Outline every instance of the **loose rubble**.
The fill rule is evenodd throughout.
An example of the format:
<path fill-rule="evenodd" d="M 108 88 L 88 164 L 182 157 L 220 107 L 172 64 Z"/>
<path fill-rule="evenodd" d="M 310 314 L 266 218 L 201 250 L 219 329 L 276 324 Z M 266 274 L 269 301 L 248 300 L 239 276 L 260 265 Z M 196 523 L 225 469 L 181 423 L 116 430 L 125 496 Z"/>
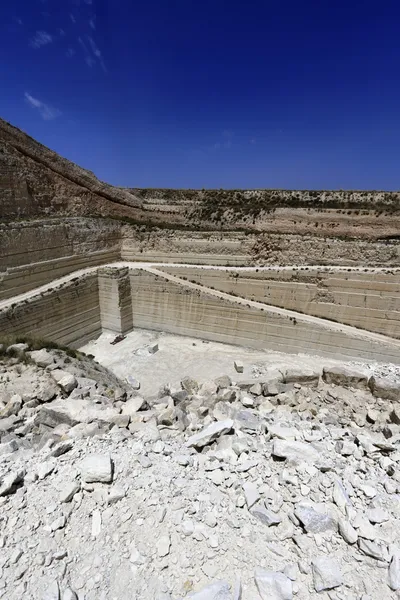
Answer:
<path fill-rule="evenodd" d="M 399 381 L 379 377 L 348 364 L 323 370 L 272 369 L 251 381 L 233 382 L 228 376 L 201 383 L 185 376 L 179 389 L 165 384 L 156 398 L 141 397 L 137 385 L 126 384 L 86 357 L 71 358 L 56 350 L 37 350 L 17 349 L 27 360 L 11 357 L 0 362 L 0 597 L 9 600 L 185 600 L 306 600 L 316 598 L 335 600 L 397 599 L 400 588 L 400 452 Z"/>

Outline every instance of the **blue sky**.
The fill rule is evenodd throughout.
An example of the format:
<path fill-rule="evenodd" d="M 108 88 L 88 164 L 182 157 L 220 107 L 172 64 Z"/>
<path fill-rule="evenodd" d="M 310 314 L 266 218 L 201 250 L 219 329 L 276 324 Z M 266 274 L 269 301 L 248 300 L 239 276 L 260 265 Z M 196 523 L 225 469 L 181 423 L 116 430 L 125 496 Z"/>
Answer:
<path fill-rule="evenodd" d="M 235 0 L 16 0 L 3 4 L 0 28 L 0 115 L 67 158 L 95 172 L 102 179 L 121 186 L 154 187 L 400 189 L 400 2 L 392 0 L 303 1 Z"/>

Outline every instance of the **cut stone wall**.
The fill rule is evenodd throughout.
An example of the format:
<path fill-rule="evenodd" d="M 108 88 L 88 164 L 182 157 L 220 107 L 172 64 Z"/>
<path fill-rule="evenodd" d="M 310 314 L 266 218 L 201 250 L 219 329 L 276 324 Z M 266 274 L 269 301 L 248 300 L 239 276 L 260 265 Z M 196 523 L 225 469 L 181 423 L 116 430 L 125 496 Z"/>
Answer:
<path fill-rule="evenodd" d="M 57 288 L 53 288 L 43 294 L 34 296 L 30 299 L 13 305 L 0 311 L 0 329 L 1 335 L 16 334 L 23 334 L 77 347 L 98 336 L 101 332 L 101 326 L 99 300 L 98 273 L 72 281 Z"/>
<path fill-rule="evenodd" d="M 311 323 L 306 320 L 297 319 L 219 298 L 204 292 L 196 291 L 187 286 L 170 281 L 146 271 L 131 270 L 131 281 L 133 326 L 245 346 L 258 349 L 269 349 L 289 353 L 298 353 L 317 354 L 333 358 L 353 358 L 400 363 L 400 348 L 398 342 L 373 341 L 355 330 L 350 334 L 342 331 L 336 327 L 331 329 L 328 323 Z"/>
<path fill-rule="evenodd" d="M 14 296 L 54 280 L 76 270 L 115 261 L 120 259 L 120 225 L 112 221 L 95 219 L 71 218 L 69 219 L 52 219 L 45 221 L 34 221 L 4 225 L 0 225 L 0 300 Z"/>
<path fill-rule="evenodd" d="M 98 272 L 99 288 L 99 296 L 101 319 L 102 328 L 123 334 L 132 329 L 132 306 L 130 280 L 128 268 L 100 268 Z"/>
<path fill-rule="evenodd" d="M 171 267 L 160 267 L 164 271 L 221 291 L 261 302 L 343 323 L 396 338 L 400 338 L 400 270 L 375 271 L 370 269 L 356 270 L 319 268 L 299 269 L 301 268 L 247 270 L 220 270 L 190 267 Z"/>

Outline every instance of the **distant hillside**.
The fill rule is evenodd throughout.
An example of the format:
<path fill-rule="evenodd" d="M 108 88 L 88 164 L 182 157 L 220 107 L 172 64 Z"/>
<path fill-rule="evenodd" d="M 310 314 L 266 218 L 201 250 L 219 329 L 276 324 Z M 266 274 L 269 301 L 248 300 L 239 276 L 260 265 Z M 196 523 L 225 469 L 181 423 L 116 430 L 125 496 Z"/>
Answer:
<path fill-rule="evenodd" d="M 400 192 L 360 191 L 299 191 L 277 190 L 186 190 L 125 188 L 112 186 L 97 179 L 94 174 L 61 157 L 13 126 L 0 119 L 0 219 L 4 221 L 69 216 L 111 217 L 142 228 L 183 229 L 197 231 L 247 231 L 253 233 L 310 235 L 320 237 L 343 237 L 373 239 L 397 239 L 400 235 Z"/>

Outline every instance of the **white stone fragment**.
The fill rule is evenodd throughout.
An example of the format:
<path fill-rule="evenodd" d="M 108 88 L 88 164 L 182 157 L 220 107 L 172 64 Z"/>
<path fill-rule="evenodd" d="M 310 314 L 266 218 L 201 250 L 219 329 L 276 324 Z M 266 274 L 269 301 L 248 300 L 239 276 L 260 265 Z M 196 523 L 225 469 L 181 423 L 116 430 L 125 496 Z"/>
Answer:
<path fill-rule="evenodd" d="M 81 463 L 80 468 L 82 480 L 87 483 L 97 482 L 110 483 L 113 477 L 112 464 L 110 455 L 96 454 L 85 457 Z"/>
<path fill-rule="evenodd" d="M 339 564 L 336 560 L 327 556 L 321 556 L 312 560 L 312 567 L 315 591 L 319 592 L 332 589 L 342 585 L 343 579 Z"/>

